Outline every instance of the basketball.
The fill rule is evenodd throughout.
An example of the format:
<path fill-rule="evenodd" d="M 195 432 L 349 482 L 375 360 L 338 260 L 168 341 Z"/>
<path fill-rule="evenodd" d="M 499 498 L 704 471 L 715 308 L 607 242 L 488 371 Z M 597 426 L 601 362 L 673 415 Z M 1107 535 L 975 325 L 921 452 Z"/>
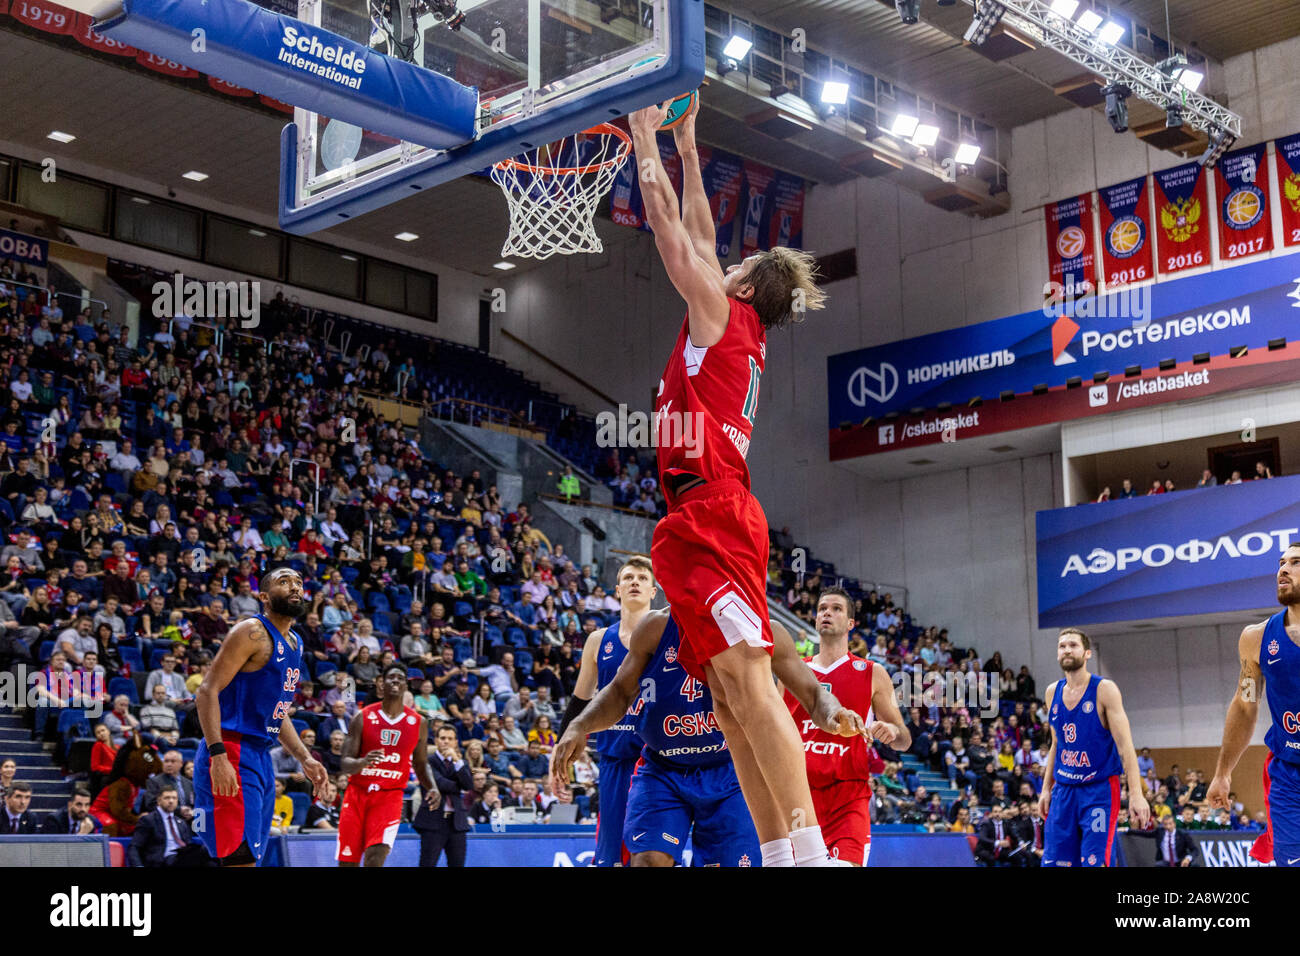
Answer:
<path fill-rule="evenodd" d="M 660 127 L 660 131 L 668 131 L 674 129 L 682 123 L 694 108 L 698 99 L 698 91 L 693 90 L 690 92 L 682 95 L 673 100 L 670 105 L 666 116 Z"/>

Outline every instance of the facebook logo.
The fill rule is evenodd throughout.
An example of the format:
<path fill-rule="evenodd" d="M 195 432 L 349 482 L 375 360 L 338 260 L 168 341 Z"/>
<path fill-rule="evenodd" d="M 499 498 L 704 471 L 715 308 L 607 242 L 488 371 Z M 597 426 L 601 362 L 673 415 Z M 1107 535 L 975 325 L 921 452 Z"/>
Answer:
<path fill-rule="evenodd" d="M 881 445 L 892 444 L 895 440 L 895 426 L 891 424 L 879 426 L 878 433 L 878 443 Z"/>

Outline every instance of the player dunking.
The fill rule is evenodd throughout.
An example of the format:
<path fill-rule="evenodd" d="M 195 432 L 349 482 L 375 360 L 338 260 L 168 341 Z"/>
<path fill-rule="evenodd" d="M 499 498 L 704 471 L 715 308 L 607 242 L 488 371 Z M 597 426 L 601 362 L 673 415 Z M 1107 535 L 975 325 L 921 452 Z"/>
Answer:
<path fill-rule="evenodd" d="M 351 776 L 340 814 L 336 858 L 342 867 L 383 867 L 394 842 L 401 820 L 404 791 L 413 765 L 430 810 L 442 800 L 427 762 L 427 726 L 423 715 L 402 703 L 407 690 L 406 667 L 392 664 L 381 677 L 382 700 L 363 707 L 352 719 L 340 762 L 341 773 Z"/>
<path fill-rule="evenodd" d="M 1058 662 L 1067 676 L 1049 688 L 1045 700 L 1052 736 L 1039 808 L 1045 819 L 1043 866 L 1109 866 L 1120 803 L 1120 769 L 1128 783 L 1130 816 L 1143 829 L 1151 818 L 1121 696 L 1114 682 L 1089 673 L 1086 665 L 1092 654 L 1089 638 L 1077 628 L 1064 628 L 1058 637 Z"/>
<path fill-rule="evenodd" d="M 567 783 L 567 770 L 580 751 L 587 734 L 620 722 L 634 721 L 644 746 L 629 788 L 623 839 L 633 866 L 672 866 L 681 863 L 688 835 L 694 847 L 693 865 L 711 866 L 793 865 L 785 820 L 770 807 L 754 807 L 742 793 L 727 740 L 722 736 L 709 688 L 682 670 L 680 658 L 681 632 L 669 609 L 648 612 L 630 638 L 627 654 L 616 675 L 567 730 L 552 753 L 552 783 L 558 793 Z M 864 729 L 859 715 L 843 707 L 800 660 L 788 631 L 773 623 L 774 646 L 773 669 L 827 732 L 860 738 Z"/>
<path fill-rule="evenodd" d="M 655 404 L 659 478 L 670 510 L 654 529 L 651 560 L 683 633 L 681 660 L 690 675 L 708 684 L 749 807 L 770 807 L 782 818 L 796 865 L 829 865 L 808 786 L 799 736 L 771 678 L 772 641 L 765 592 L 769 529 L 762 508 L 751 492 L 746 462 L 765 359 L 766 332 L 802 318 L 804 310 L 822 308 L 825 294 L 815 285 L 813 258 L 782 246 L 752 256 L 724 273 L 717 260 L 713 219 L 700 174 L 693 113 L 674 132 L 684 171 L 682 208 L 660 160 L 656 136 L 667 105 L 637 111 L 630 118 L 646 216 L 670 280 L 687 303 L 687 313 L 660 383 Z"/>
<path fill-rule="evenodd" d="M 1268 827 L 1252 848 L 1251 855 L 1262 862 L 1291 867 L 1300 865 L 1300 544 L 1290 544 L 1281 555 L 1276 581 L 1276 598 L 1283 608 L 1263 622 L 1246 627 L 1239 638 L 1240 676 L 1238 689 L 1228 708 L 1218 762 L 1207 797 L 1212 807 L 1229 808 L 1230 777 L 1253 735 L 1258 713 L 1260 690 L 1265 690 L 1272 722 L 1264 740 L 1269 751 L 1263 774 Z"/>
<path fill-rule="evenodd" d="M 309 608 L 298 572 L 281 567 L 263 577 L 259 594 L 264 613 L 240 621 L 230 630 L 197 693 L 197 710 L 204 737 L 195 757 L 195 830 L 211 855 L 225 866 L 254 866 L 261 860 L 268 842 L 275 797 L 275 776 L 269 753 L 278 740 L 300 762 L 315 791 L 325 788 L 329 773 L 302 744 L 288 715 L 300 674 L 301 642 L 291 629 L 292 622 L 304 616 Z"/>
<path fill-rule="evenodd" d="M 612 682 L 627 652 L 629 639 L 647 612 L 656 592 L 650 561 L 640 556 L 631 558 L 619 569 L 615 593 L 620 602 L 620 619 L 612 626 L 594 631 L 583 645 L 579 674 L 559 731 L 561 735 L 601 688 Z M 628 791 L 632 774 L 641 753 L 642 743 L 631 722 L 623 721 L 600 731 L 594 748 L 600 756 L 599 806 L 594 866 L 620 866 L 627 861 L 622 838 Z"/>
<path fill-rule="evenodd" d="M 852 597 L 841 587 L 823 588 L 817 601 L 816 624 L 821 643 L 817 654 L 806 661 L 811 672 L 846 707 L 863 714 L 867 724 L 866 733 L 851 740 L 839 739 L 818 725 L 788 686 L 784 696 L 803 740 L 808 779 L 817 816 L 827 848 L 840 865 L 867 866 L 870 849 L 871 763 L 879 759 L 868 744 L 872 738 L 904 752 L 911 746 L 911 738 L 903 720 L 889 673 L 868 660 L 849 653 L 848 635 L 854 626 Z"/>

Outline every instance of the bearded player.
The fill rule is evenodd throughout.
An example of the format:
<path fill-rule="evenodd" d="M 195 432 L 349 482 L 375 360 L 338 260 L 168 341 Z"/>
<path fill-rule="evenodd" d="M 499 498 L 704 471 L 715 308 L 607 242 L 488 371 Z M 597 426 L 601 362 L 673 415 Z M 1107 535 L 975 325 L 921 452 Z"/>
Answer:
<path fill-rule="evenodd" d="M 391 851 L 401 820 L 404 791 L 413 765 L 430 810 L 442 800 L 427 762 L 427 725 L 421 713 L 403 704 L 408 685 L 406 670 L 402 665 L 390 665 L 381 677 L 382 700 L 363 707 L 352 719 L 340 762 L 340 771 L 350 777 L 339 819 L 336 859 L 342 867 L 382 867 Z"/>
<path fill-rule="evenodd" d="M 275 797 L 275 774 L 269 751 L 278 743 L 298 759 L 315 792 L 324 791 L 329 773 L 302 744 L 288 715 L 301 671 L 302 642 L 290 627 L 309 610 L 300 574 L 289 568 L 278 568 L 263 578 L 258 596 L 264 612 L 240 621 L 230 629 L 197 693 L 197 710 L 204 738 L 195 756 L 195 830 L 211 856 L 225 866 L 254 866 L 260 861 L 268 844 Z"/>
<path fill-rule="evenodd" d="M 1268 828 L 1256 841 L 1250 854 L 1262 863 L 1274 862 L 1280 867 L 1300 866 L 1300 544 L 1290 544 L 1281 555 L 1276 581 L 1276 598 L 1283 608 L 1263 622 L 1246 627 L 1239 638 L 1240 683 L 1227 712 L 1220 754 L 1207 798 L 1213 808 L 1230 808 L 1231 775 L 1254 734 L 1261 689 L 1265 692 L 1272 721 L 1265 738 L 1269 753 L 1263 773 Z"/>
<path fill-rule="evenodd" d="M 1151 815 L 1119 690 L 1114 682 L 1089 673 L 1086 665 L 1092 654 L 1089 637 L 1077 628 L 1064 628 L 1058 637 L 1058 662 L 1066 676 L 1048 689 L 1045 701 L 1052 735 L 1039 806 L 1045 820 L 1043 866 L 1109 866 L 1120 805 L 1120 772 L 1124 774 L 1128 784 L 1130 817 L 1144 830 Z"/>
<path fill-rule="evenodd" d="M 752 494 L 746 461 L 766 354 L 766 333 L 802 319 L 805 310 L 822 308 L 825 296 L 815 283 L 814 258 L 783 246 L 753 255 L 724 272 L 716 257 L 714 222 L 701 177 L 694 132 L 694 110 L 674 132 L 684 171 L 682 207 L 661 161 L 655 135 L 667 112 L 667 104 L 635 112 L 630 118 L 646 216 L 668 276 L 687 304 L 687 312 L 660 383 L 655 405 L 658 468 L 669 511 L 653 531 L 652 559 L 660 584 L 682 629 L 681 660 L 688 673 L 711 688 L 718 720 L 725 728 L 745 796 L 751 806 L 773 804 L 789 823 L 789 838 L 797 865 L 829 865 L 805 774 L 801 740 L 772 680 L 772 637 L 766 602 L 768 527 L 762 508 Z"/>
<path fill-rule="evenodd" d="M 817 601 L 816 624 L 821 643 L 817 655 L 804 660 L 817 679 L 846 707 L 865 715 L 866 732 L 848 741 L 820 727 L 788 687 L 784 697 L 803 739 L 808 778 L 815 808 L 827 848 L 840 865 L 866 866 L 870 851 L 870 775 L 883 769 L 883 763 L 869 744 L 872 739 L 899 750 L 907 750 L 911 745 L 888 671 L 848 651 L 848 635 L 854 626 L 852 597 L 841 587 L 823 588 Z"/>
<path fill-rule="evenodd" d="M 558 793 L 567 785 L 567 772 L 588 734 L 618 722 L 634 721 L 644 746 L 628 792 L 624 837 L 632 866 L 673 866 L 681 863 L 687 836 L 693 841 L 695 866 L 730 866 L 794 866 L 787 820 L 775 803 L 754 803 L 740 789 L 738 768 L 727 742 L 739 731 L 726 725 L 707 686 L 683 671 L 680 659 L 681 630 L 669 609 L 648 612 L 630 638 L 627 654 L 614 678 L 571 725 L 552 753 L 552 783 Z M 799 659 L 790 635 L 780 624 L 772 624 L 775 641 L 773 667 L 827 732 L 857 738 L 864 730 L 859 715 L 843 707 Z"/>
<path fill-rule="evenodd" d="M 656 593 L 652 565 L 646 557 L 633 556 L 619 569 L 615 593 L 620 603 L 620 619 L 609 627 L 594 630 L 583 645 L 579 674 L 559 731 L 562 736 L 568 726 L 583 710 L 598 691 L 613 680 L 628 651 L 628 641 L 647 612 Z M 629 785 L 643 745 L 632 722 L 620 721 L 597 733 L 594 748 L 600 756 L 599 807 L 597 820 L 596 849 L 592 865 L 600 867 L 622 866 L 629 859 L 622 840 Z"/>

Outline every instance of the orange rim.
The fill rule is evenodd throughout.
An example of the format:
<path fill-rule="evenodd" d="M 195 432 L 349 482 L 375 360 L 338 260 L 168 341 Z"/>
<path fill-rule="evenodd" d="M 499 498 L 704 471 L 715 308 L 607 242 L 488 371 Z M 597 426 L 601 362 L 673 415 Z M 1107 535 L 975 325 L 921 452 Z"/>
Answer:
<path fill-rule="evenodd" d="M 620 128 L 608 123 L 603 123 L 583 131 L 584 135 L 604 135 L 617 137 L 621 142 L 614 156 L 601 162 L 579 167 L 545 167 L 523 162 L 513 158 L 501 161 L 495 164 L 496 169 L 515 169 L 532 173 L 536 175 L 586 175 L 597 172 L 607 167 L 621 165 L 632 148 L 632 141 L 630 135 Z"/>

